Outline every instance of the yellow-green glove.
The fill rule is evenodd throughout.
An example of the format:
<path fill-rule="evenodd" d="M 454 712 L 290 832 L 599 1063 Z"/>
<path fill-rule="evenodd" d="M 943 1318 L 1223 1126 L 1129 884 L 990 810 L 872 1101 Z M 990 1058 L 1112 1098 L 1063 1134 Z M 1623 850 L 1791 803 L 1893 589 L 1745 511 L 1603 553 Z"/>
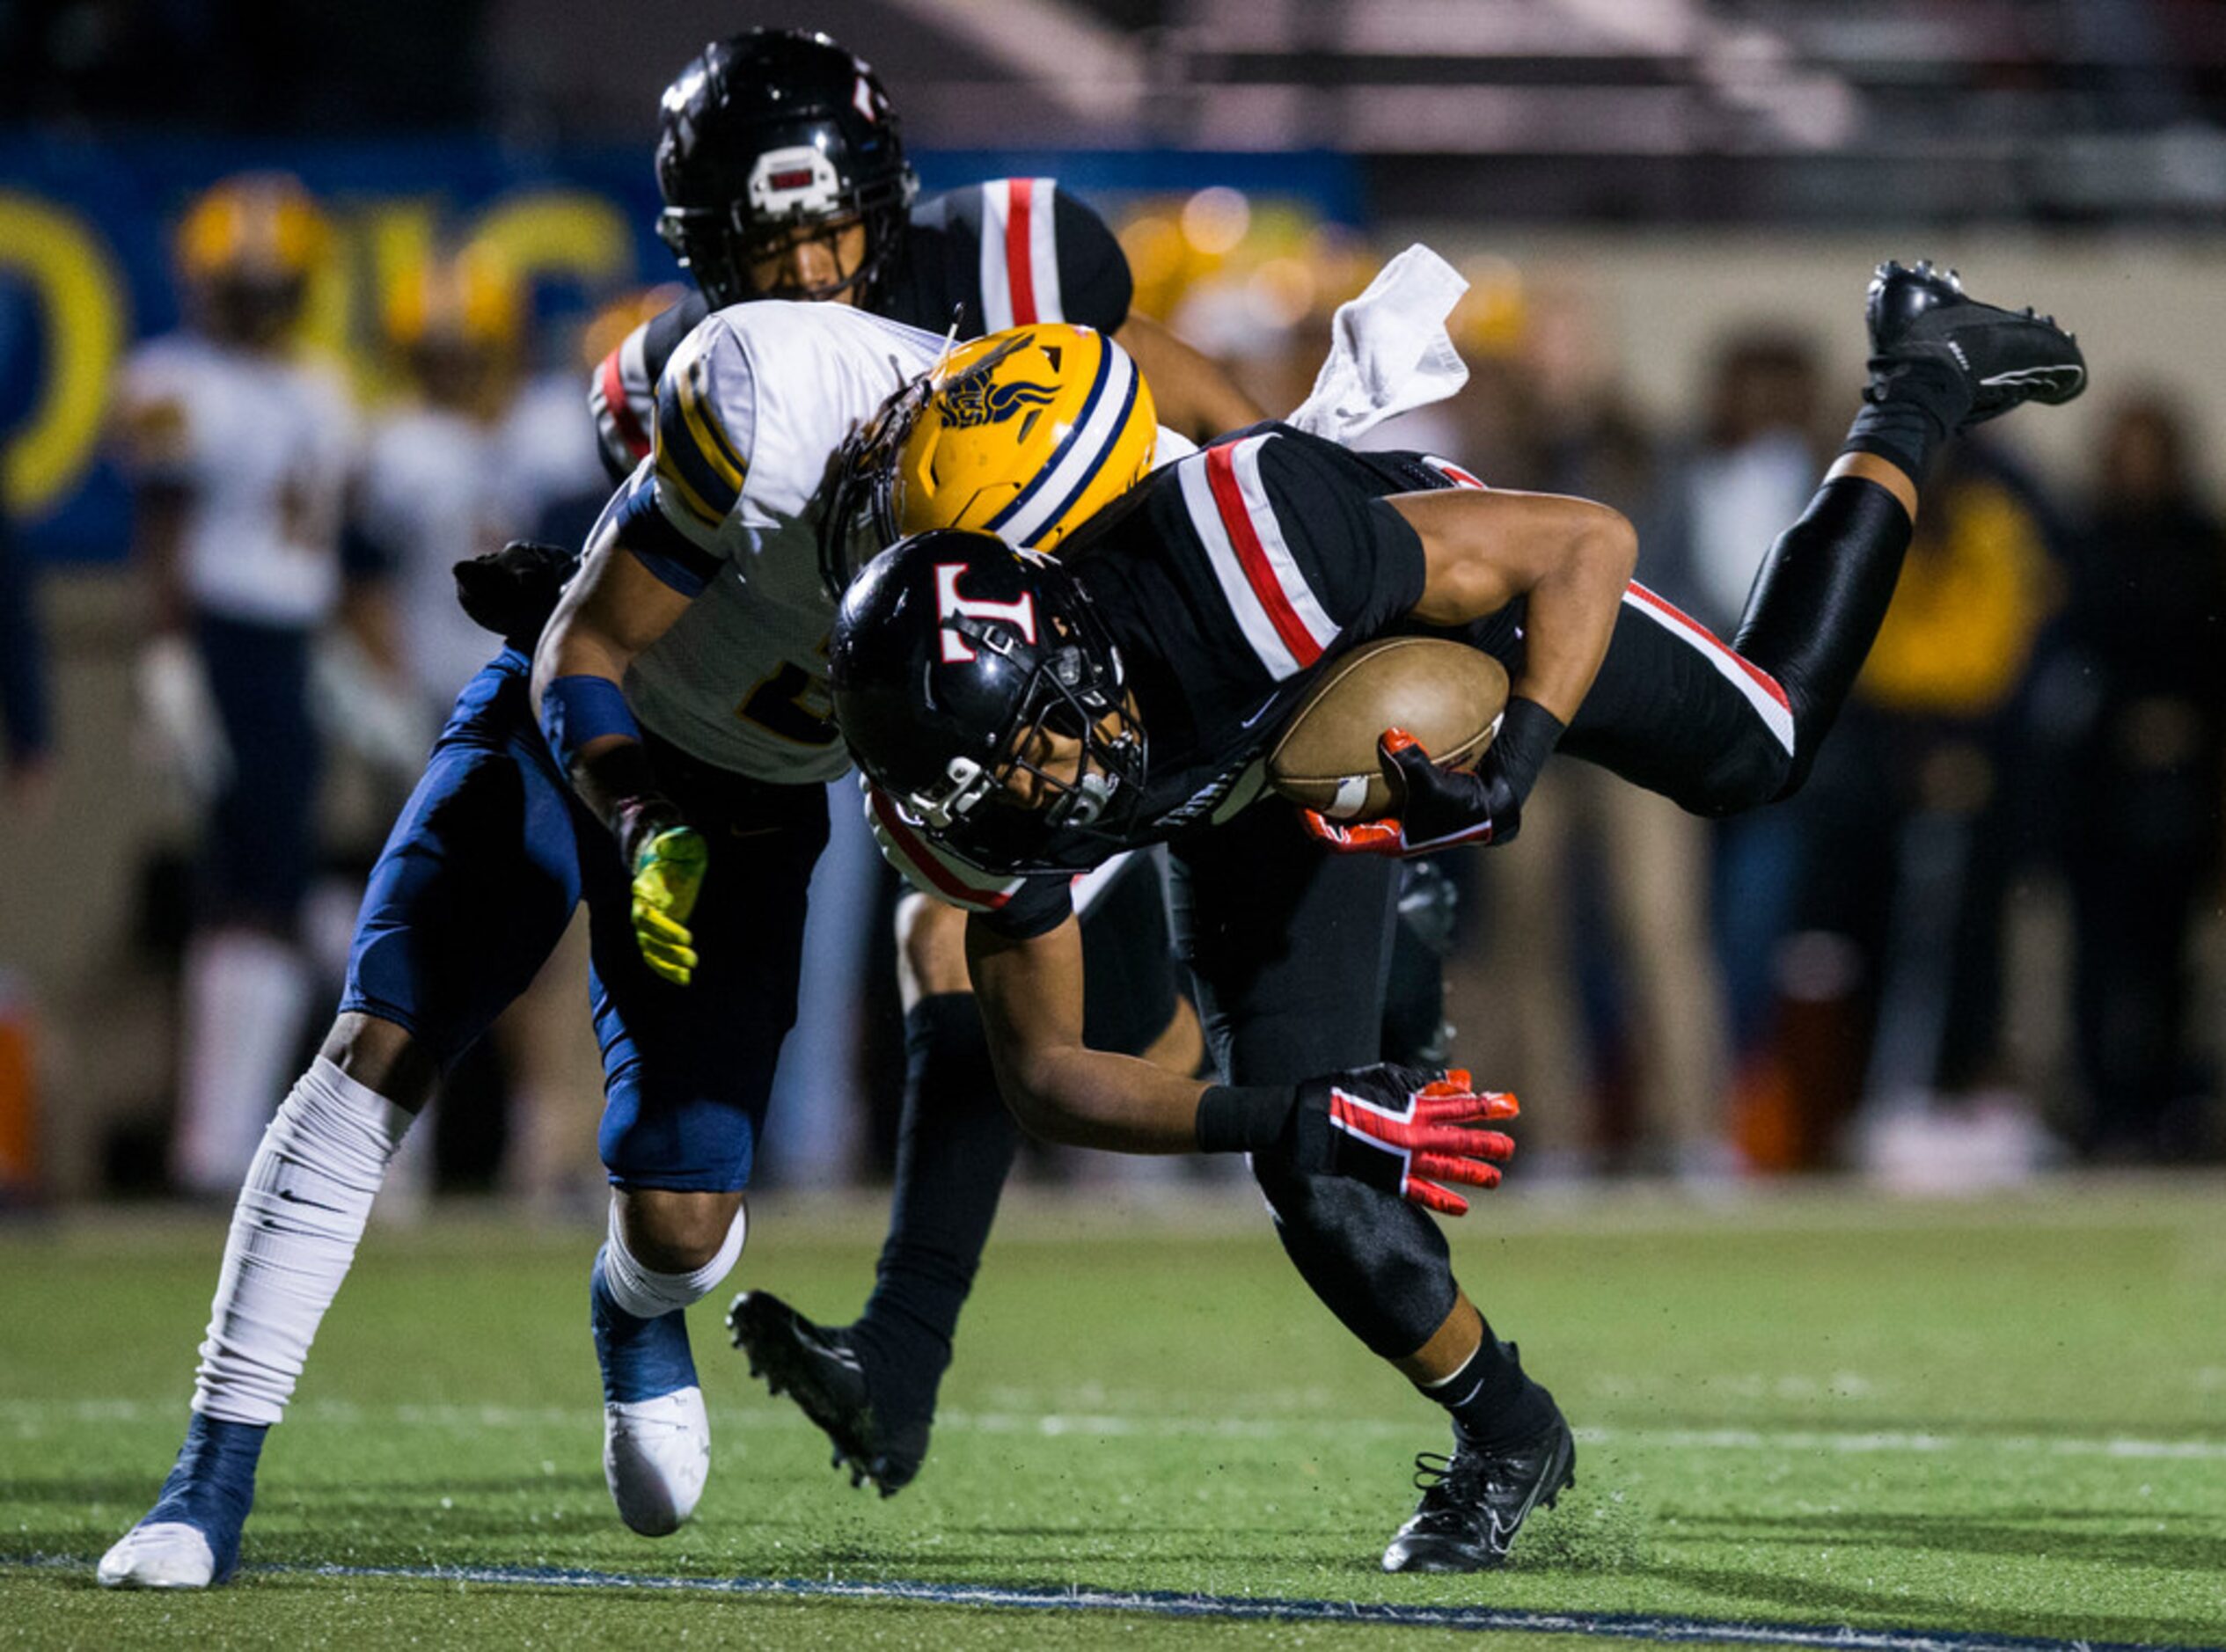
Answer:
<path fill-rule="evenodd" d="M 633 858 L 631 910 L 633 929 L 644 960 L 655 974 L 679 985 L 689 984 L 698 959 L 687 924 L 707 871 L 708 846 L 702 835 L 683 824 L 659 830 L 644 842 Z"/>

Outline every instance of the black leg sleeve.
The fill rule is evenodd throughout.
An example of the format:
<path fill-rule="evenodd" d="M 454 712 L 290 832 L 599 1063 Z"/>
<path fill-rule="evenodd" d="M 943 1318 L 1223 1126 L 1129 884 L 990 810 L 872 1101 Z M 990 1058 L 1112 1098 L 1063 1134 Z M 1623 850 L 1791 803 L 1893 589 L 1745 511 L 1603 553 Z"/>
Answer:
<path fill-rule="evenodd" d="M 1178 952 L 1193 971 L 1201 1020 L 1223 1078 L 1235 1083 L 1287 1083 L 1326 1071 L 1367 1064 L 1378 1059 L 1395 891 L 1395 865 L 1378 859 L 1331 857 L 1305 837 L 1285 805 L 1267 803 L 1187 845 L 1175 856 L 1173 904 Z M 1442 1323 L 1458 1295 L 1444 1238 L 1430 1217 L 1396 1196 L 1342 1178 L 1297 1175 L 1256 1159 L 1255 1174 L 1275 1215 L 1279 1239 L 1308 1286 L 1363 1344 L 1384 1358 L 1405 1356 L 1422 1346 Z"/>
<path fill-rule="evenodd" d="M 970 993 L 949 993 L 923 998 L 906 1017 L 907 1075 L 897 1159 L 891 1224 L 878 1263 L 876 1285 L 853 1334 L 880 1356 L 875 1369 L 902 1378 L 913 1391 L 904 1398 L 931 1410 L 936 1386 L 950 1359 L 952 1341 L 1016 1151 L 1020 1132 L 1000 1096 L 975 999 Z"/>
<path fill-rule="evenodd" d="M 1778 537 L 1759 571 L 1733 643 L 1739 653 L 1778 682 L 1794 718 L 1796 738 L 1791 769 L 1774 797 L 1790 795 L 1806 778 L 1819 745 L 1838 715 L 1885 619 L 1913 533 L 1909 515 L 1885 487 L 1866 479 L 1842 478 L 1825 482 L 1801 518 Z"/>
<path fill-rule="evenodd" d="M 1634 586 L 1626 596 L 1601 670 L 1558 749 L 1669 797 L 1691 812 L 1714 816 L 1739 813 L 1790 795 L 1805 780 L 1821 741 L 1833 725 L 1882 625 L 1911 535 L 1911 522 L 1892 493 L 1867 479 L 1841 479 L 1826 483 L 1799 521 L 1780 536 L 1761 566 L 1734 645 L 1728 646 L 1644 588 Z"/>

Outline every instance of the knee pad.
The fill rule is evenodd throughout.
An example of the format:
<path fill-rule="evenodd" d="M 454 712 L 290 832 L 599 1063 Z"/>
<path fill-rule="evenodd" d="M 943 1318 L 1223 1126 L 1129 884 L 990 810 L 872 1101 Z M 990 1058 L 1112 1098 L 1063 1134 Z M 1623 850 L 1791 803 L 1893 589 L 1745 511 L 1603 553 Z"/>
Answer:
<path fill-rule="evenodd" d="M 1369 1350 L 1388 1360 L 1403 1357 L 1427 1341 L 1450 1312 L 1458 1292 L 1445 1239 L 1433 1220 L 1397 1196 L 1343 1178 L 1300 1175 L 1254 1156 L 1253 1173 L 1275 1216 L 1279 1240 L 1314 1293 Z"/>

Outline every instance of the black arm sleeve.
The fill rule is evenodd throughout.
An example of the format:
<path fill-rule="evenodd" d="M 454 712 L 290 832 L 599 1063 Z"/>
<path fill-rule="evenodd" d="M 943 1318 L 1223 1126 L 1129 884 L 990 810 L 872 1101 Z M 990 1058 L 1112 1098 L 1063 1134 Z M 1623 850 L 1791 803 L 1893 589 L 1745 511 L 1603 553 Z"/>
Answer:
<path fill-rule="evenodd" d="M 1009 939 L 1026 940 L 1048 933 L 1073 915 L 1072 879 L 1065 874 L 1048 874 L 1028 878 L 1000 907 L 975 915 L 998 935 Z"/>

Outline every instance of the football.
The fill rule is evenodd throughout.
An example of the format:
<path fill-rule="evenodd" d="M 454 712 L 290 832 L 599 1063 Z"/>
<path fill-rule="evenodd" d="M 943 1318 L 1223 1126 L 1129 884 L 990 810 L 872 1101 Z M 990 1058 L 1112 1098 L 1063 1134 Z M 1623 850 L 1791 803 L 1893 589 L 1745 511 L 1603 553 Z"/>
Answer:
<path fill-rule="evenodd" d="M 1414 735 L 1440 767 L 1467 768 L 1488 749 L 1508 696 L 1506 670 L 1495 658 L 1465 644 L 1440 639 L 1407 636 L 1366 646 L 1336 661 L 1292 713 L 1266 757 L 1269 783 L 1280 795 L 1341 821 L 1369 820 L 1388 813 L 1392 798 L 1377 761 L 1378 739 L 1385 729 L 1397 726 Z"/>

